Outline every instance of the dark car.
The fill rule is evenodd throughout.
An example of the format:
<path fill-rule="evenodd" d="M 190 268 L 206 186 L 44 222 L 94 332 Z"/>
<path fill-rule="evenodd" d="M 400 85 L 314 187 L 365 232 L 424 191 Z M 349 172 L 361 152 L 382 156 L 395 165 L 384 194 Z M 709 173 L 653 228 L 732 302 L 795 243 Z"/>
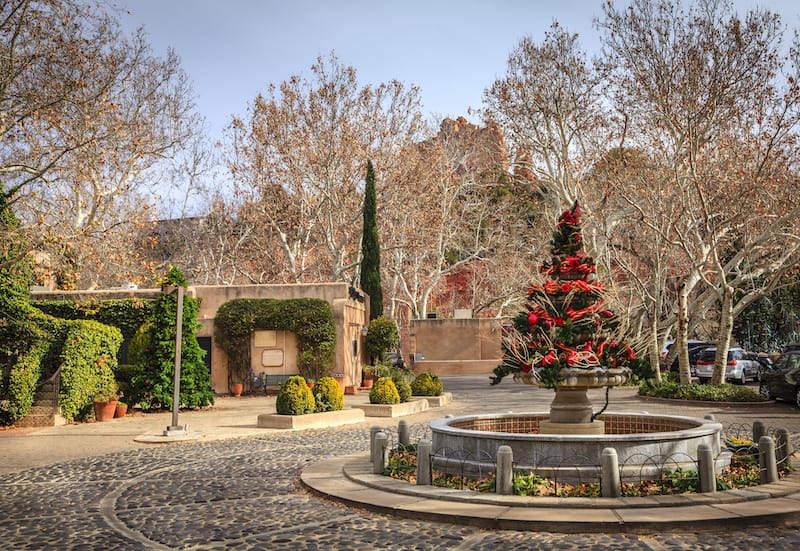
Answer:
<path fill-rule="evenodd" d="M 692 373 L 690 374 L 694 375 L 694 368 L 696 361 L 702 352 L 707 348 L 714 346 L 714 344 L 707 342 L 690 340 L 687 345 L 688 351 L 690 368 Z M 679 367 L 677 355 L 670 366 L 670 371 L 677 372 Z M 665 356 L 670 353 L 675 343 L 674 342 L 669 344 L 666 348 Z"/>
<path fill-rule="evenodd" d="M 780 399 L 792 402 L 800 408 L 800 350 L 795 350 L 781 355 L 770 368 L 762 370 L 759 390 L 761 395 L 770 399 Z"/>

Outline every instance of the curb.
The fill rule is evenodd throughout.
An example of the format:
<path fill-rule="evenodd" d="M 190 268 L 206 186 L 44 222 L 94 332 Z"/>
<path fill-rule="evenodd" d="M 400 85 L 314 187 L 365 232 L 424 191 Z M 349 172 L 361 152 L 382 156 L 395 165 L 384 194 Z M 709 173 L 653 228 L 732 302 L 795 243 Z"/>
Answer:
<path fill-rule="evenodd" d="M 748 526 L 769 526 L 782 524 L 789 520 L 800 518 L 800 473 L 796 470 L 777 483 L 716 493 L 616 498 L 572 498 L 505 496 L 426 486 L 419 486 L 373 473 L 369 454 L 363 453 L 324 460 L 308 466 L 301 474 L 302 484 L 316 495 L 376 512 L 413 519 L 476 526 L 487 529 L 530 530 L 570 533 L 598 532 L 609 533 L 651 533 L 667 530 L 717 530 L 728 526 L 740 528 L 743 522 Z"/>

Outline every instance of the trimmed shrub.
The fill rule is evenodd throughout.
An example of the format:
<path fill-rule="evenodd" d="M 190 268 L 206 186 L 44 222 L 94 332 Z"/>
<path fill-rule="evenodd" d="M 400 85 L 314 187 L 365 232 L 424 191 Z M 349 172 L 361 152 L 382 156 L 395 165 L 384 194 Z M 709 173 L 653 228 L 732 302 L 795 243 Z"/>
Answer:
<path fill-rule="evenodd" d="M 317 412 L 336 411 L 344 409 L 344 393 L 338 382 L 332 377 L 324 377 L 316 381 L 312 392 L 315 400 Z"/>
<path fill-rule="evenodd" d="M 300 415 L 313 413 L 315 410 L 315 398 L 305 379 L 300 376 L 292 376 L 285 380 L 278 393 L 276 400 L 276 410 L 278 414 L 287 415 Z"/>
<path fill-rule="evenodd" d="M 410 386 L 411 386 L 412 394 L 416 396 L 440 396 L 443 392 L 443 385 L 438 376 L 428 373 L 419 373 L 414 379 Z"/>
<path fill-rule="evenodd" d="M 391 378 L 385 377 L 381 377 L 374 383 L 369 395 L 370 404 L 396 404 L 400 403 L 400 397 L 397 388 Z"/>
<path fill-rule="evenodd" d="M 395 368 L 392 372 L 391 378 L 398 392 L 400 402 L 406 402 L 410 400 L 412 395 L 412 390 L 410 385 L 403 370 Z"/>
<path fill-rule="evenodd" d="M 400 341 L 397 325 L 392 319 L 386 316 L 379 316 L 371 321 L 369 325 L 365 341 L 366 348 L 372 358 L 378 361 L 382 361 L 385 352 L 396 349 Z"/>

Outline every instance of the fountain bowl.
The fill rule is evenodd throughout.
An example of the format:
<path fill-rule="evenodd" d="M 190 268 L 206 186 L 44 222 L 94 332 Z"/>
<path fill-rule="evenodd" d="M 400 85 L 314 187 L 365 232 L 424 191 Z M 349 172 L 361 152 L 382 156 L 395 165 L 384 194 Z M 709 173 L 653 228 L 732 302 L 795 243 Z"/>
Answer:
<path fill-rule="evenodd" d="M 453 417 L 431 421 L 433 468 L 440 472 L 472 478 L 482 478 L 495 471 L 497 451 L 503 445 L 512 449 L 514 471 L 535 472 L 541 476 L 571 483 L 589 482 L 599 479 L 602 452 L 606 447 L 617 450 L 621 481 L 658 480 L 664 471 L 697 470 L 697 449 L 700 444 L 709 445 L 715 458 L 715 467 L 718 472 L 730 464 L 730 453 L 721 446 L 722 424 L 706 419 L 668 415 L 633 413 L 606 413 L 598 417 L 605 425 L 604 434 L 540 434 L 539 423 L 549 421 L 549 413 L 509 413 Z"/>

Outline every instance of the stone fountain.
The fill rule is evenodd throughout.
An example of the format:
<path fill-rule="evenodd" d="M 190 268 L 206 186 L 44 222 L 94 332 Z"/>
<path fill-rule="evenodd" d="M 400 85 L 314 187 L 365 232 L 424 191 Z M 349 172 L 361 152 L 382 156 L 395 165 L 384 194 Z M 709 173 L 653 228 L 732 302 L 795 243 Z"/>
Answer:
<path fill-rule="evenodd" d="M 729 463 L 729 455 L 720 454 L 721 425 L 709 420 L 684 417 L 631 414 L 595 412 L 587 394 L 590 389 L 606 388 L 606 406 L 609 388 L 627 383 L 631 375 L 630 364 L 635 358 L 634 350 L 619 336 L 619 319 L 605 306 L 605 285 L 594 280 L 595 263 L 583 250 L 580 207 L 577 203 L 561 214 L 551 242 L 551 259 L 540 267 L 545 282 L 530 287 L 525 307 L 503 334 L 503 361 L 494 371 L 490 383 L 497 384 L 508 374 L 518 383 L 553 389 L 556 394 L 548 413 L 482 415 L 438 420 L 431 424 L 435 467 L 445 472 L 484 474 L 493 469 L 497 450 L 502 444 L 511 447 L 517 468 L 529 468 L 546 475 L 580 479 L 582 470 L 594 470 L 605 447 L 614 447 L 625 470 L 634 478 L 660 475 L 667 462 L 671 468 L 696 469 L 697 447 L 703 443 L 711 448 L 720 469 Z M 461 456 L 453 462 L 447 455 L 455 450 Z"/>

